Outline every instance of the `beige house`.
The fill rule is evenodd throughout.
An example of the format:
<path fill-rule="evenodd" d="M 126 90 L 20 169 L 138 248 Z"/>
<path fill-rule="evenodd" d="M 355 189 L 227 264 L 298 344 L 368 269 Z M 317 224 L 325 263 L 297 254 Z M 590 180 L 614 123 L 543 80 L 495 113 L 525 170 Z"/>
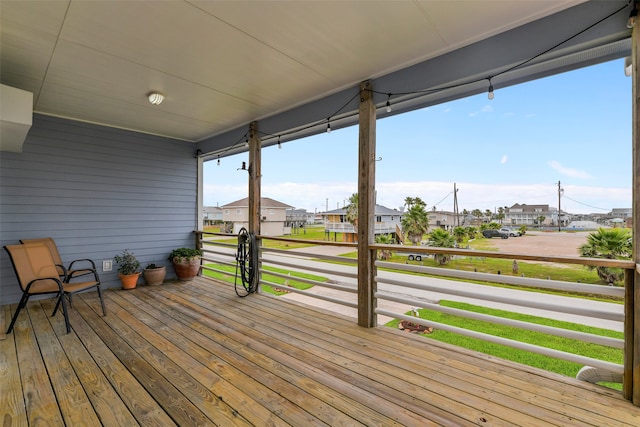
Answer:
<path fill-rule="evenodd" d="M 261 198 L 260 203 L 260 215 L 261 223 L 260 234 L 267 236 L 280 236 L 290 234 L 291 230 L 290 227 L 285 227 L 286 215 L 286 210 L 294 207 L 270 198 Z M 248 198 L 245 198 L 222 206 L 222 218 L 225 223 L 229 222 L 233 223 L 233 233 L 238 233 L 242 227 L 248 229 L 249 207 Z"/>

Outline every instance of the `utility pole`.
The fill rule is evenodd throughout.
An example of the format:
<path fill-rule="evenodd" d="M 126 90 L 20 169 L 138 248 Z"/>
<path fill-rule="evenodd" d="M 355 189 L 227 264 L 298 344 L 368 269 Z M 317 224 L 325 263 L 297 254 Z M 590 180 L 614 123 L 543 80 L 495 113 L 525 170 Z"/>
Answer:
<path fill-rule="evenodd" d="M 459 214 L 458 205 L 457 194 L 458 190 L 456 187 L 456 183 L 454 183 L 454 224 L 456 227 L 460 226 Z"/>
<path fill-rule="evenodd" d="M 561 215 L 561 194 L 562 192 L 561 183 L 562 182 L 558 181 L 558 230 L 560 233 L 561 229 L 561 219 L 560 221 Z"/>

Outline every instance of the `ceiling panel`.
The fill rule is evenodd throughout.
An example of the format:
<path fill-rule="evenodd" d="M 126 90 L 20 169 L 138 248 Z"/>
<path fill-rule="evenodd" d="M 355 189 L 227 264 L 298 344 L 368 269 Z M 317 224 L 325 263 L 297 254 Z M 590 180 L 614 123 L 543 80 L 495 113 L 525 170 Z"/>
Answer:
<path fill-rule="evenodd" d="M 34 92 L 34 111 L 190 141 L 200 141 L 245 125 L 252 120 L 261 120 L 357 86 L 361 80 L 376 78 L 452 51 L 583 2 L 579 0 L 375 1 L 146 1 L 27 1 L 1 0 L 0 5 L 0 83 Z M 159 107 L 146 102 L 146 93 L 152 90 L 162 91 L 167 97 Z M 623 1 L 602 2 L 614 8 Z"/>

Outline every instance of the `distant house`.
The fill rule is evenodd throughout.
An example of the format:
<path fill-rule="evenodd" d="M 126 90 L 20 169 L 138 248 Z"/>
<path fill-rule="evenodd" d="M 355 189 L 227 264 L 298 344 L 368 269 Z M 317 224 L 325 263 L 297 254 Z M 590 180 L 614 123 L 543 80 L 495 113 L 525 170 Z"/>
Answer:
<path fill-rule="evenodd" d="M 290 228 L 285 227 L 286 215 L 286 210 L 294 207 L 270 198 L 261 198 L 260 203 L 260 234 L 267 236 L 281 236 L 286 234 L 290 234 Z M 245 198 L 222 206 L 223 211 L 222 216 L 224 222 L 233 223 L 233 233 L 238 233 L 242 227 L 248 228 L 249 209 L 248 198 Z"/>
<path fill-rule="evenodd" d="M 633 212 L 632 208 L 613 208 L 609 215 L 610 216 L 614 218 L 621 218 L 625 219 L 628 218 L 632 218 L 633 214 Z"/>
<path fill-rule="evenodd" d="M 441 228 L 448 231 L 452 230 L 458 225 L 462 226 L 464 222 L 463 214 L 458 214 L 459 224 L 456 221 L 456 215 L 454 212 L 446 211 L 432 211 L 434 210 L 428 212 L 429 226 L 429 232 L 433 231 L 436 228 Z"/>
<path fill-rule="evenodd" d="M 558 209 L 547 205 L 537 205 L 515 204 L 505 210 L 505 217 L 503 221 L 504 225 L 519 226 L 523 225 L 530 226 L 549 226 L 558 225 L 559 220 L 561 226 L 566 226 L 570 219 L 568 214 L 562 211 L 558 214 Z M 539 222 L 539 217 L 544 217 L 540 225 Z"/>
<path fill-rule="evenodd" d="M 343 233 L 343 241 L 353 242 L 357 241 L 355 228 L 346 218 L 347 211 L 346 207 L 325 212 L 326 213 L 325 234 L 334 233 L 334 238 L 337 233 Z M 385 207 L 380 205 L 376 205 L 374 213 L 375 217 L 375 226 L 374 235 L 387 234 L 395 234 L 401 230 L 401 221 L 403 212 Z"/>
<path fill-rule="evenodd" d="M 203 225 L 212 225 L 223 221 L 223 211 L 221 207 L 215 206 L 203 206 Z"/>

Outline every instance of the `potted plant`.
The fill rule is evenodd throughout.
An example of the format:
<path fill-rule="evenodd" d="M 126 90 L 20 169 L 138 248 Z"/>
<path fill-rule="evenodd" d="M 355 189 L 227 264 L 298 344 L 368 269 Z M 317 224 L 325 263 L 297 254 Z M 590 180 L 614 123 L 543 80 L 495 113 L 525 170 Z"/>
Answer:
<path fill-rule="evenodd" d="M 140 274 L 137 268 L 140 268 L 140 264 L 134 254 L 127 249 L 124 249 L 120 254 L 115 256 L 114 259 L 119 266 L 118 270 L 123 289 L 132 289 L 136 287 L 137 281 Z"/>
<path fill-rule="evenodd" d="M 184 247 L 175 249 L 171 252 L 168 259 L 172 262 L 177 276 L 179 280 L 191 280 L 198 274 L 200 267 L 200 262 L 202 255 L 202 251 L 198 249 L 186 248 Z"/>
<path fill-rule="evenodd" d="M 149 263 L 143 271 L 143 275 L 146 285 L 161 285 L 165 279 L 166 273 L 166 267 L 164 266 L 157 265 L 154 263 Z"/>

